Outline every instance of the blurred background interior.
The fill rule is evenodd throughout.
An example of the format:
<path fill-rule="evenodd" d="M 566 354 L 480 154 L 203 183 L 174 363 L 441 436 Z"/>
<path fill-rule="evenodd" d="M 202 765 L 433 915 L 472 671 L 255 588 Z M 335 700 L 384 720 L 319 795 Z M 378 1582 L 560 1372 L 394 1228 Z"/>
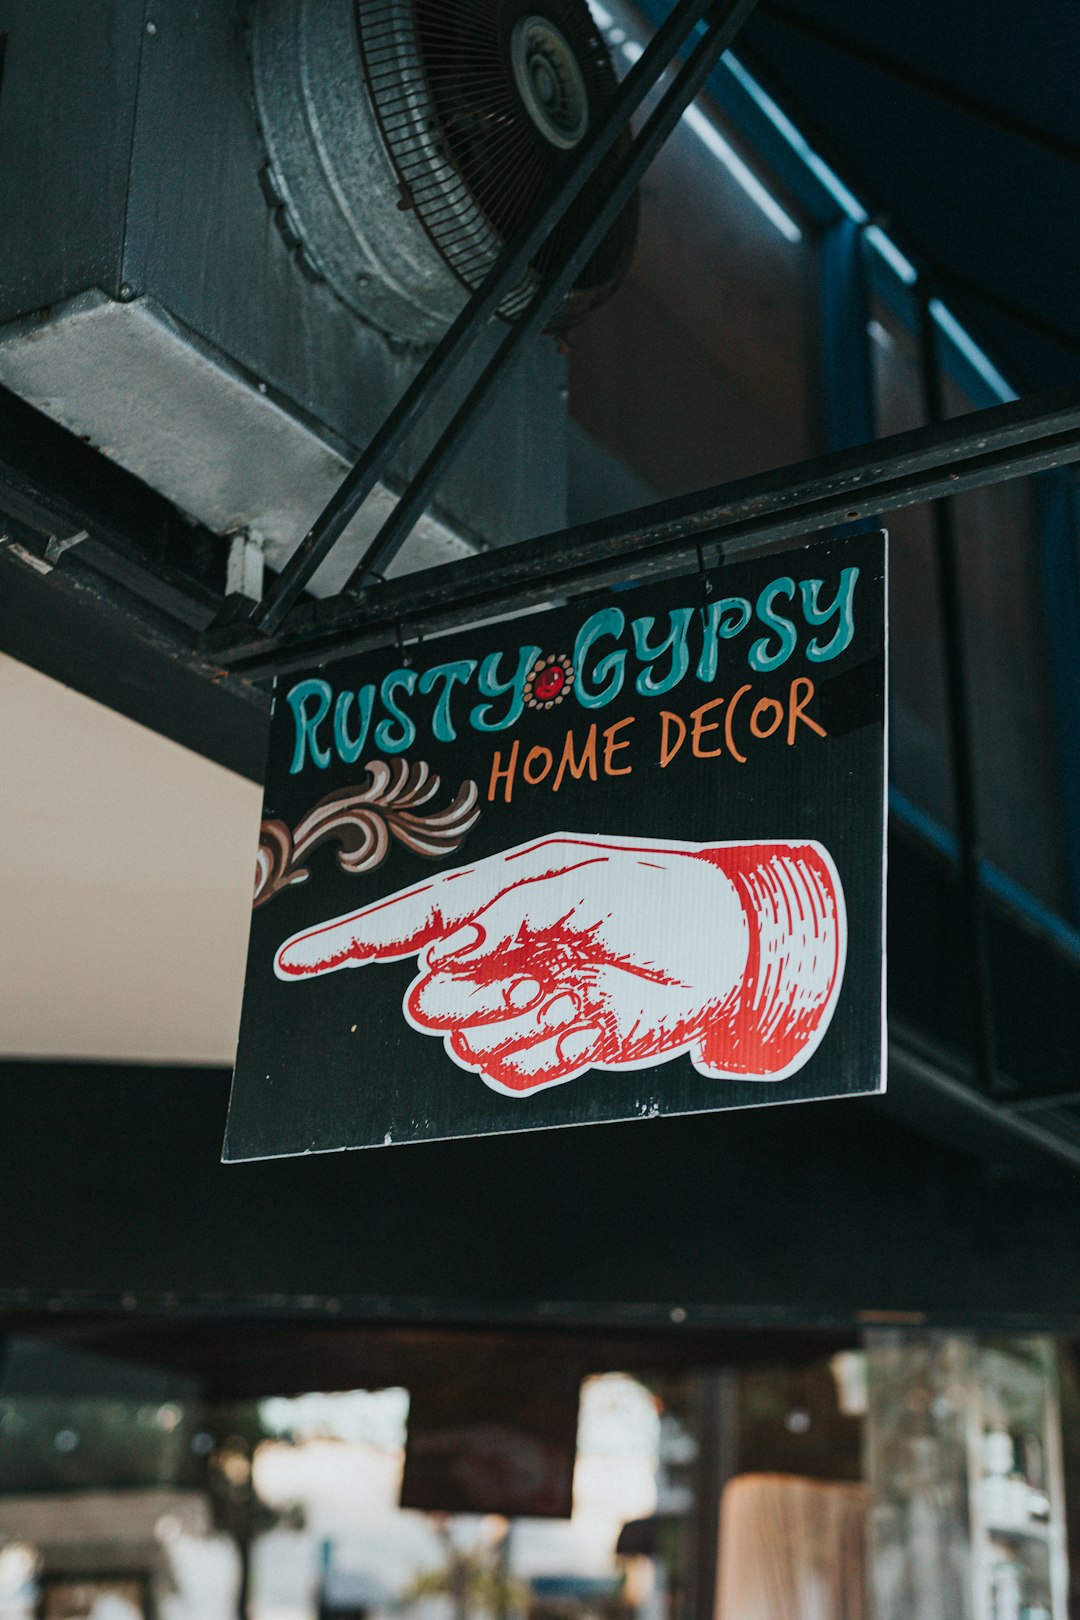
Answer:
<path fill-rule="evenodd" d="M 161 1335 L 83 1325 L 57 1337 L 14 1336 L 7 1342 L 0 1399 L 0 1611 L 6 1620 L 234 1620 L 390 1620 L 834 1620 L 913 1614 L 1048 1617 L 1068 1613 L 1067 1491 L 1080 1485 L 1075 1352 L 1063 1342 L 874 1330 L 849 1347 L 771 1336 L 731 1341 L 725 1366 L 710 1365 L 691 1341 L 675 1356 L 661 1345 L 416 1331 L 376 1335 L 323 1329 L 308 1338 L 307 1366 L 324 1374 L 367 1361 L 373 1388 L 255 1394 L 281 1372 L 287 1334 L 277 1331 L 179 1329 L 185 1373 L 161 1365 Z M 380 1386 L 389 1366 L 409 1384 Z M 621 1354 L 624 1371 L 592 1370 Z"/>

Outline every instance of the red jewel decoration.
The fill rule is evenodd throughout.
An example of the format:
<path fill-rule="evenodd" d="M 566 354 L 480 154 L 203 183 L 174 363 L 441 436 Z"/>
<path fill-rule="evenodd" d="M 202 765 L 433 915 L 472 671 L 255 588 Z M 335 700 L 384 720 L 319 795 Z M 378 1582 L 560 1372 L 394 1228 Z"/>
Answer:
<path fill-rule="evenodd" d="M 552 653 L 538 659 L 525 680 L 523 696 L 528 706 L 534 709 L 550 709 L 562 703 L 573 686 L 575 677 L 572 662 L 565 653 Z"/>
<path fill-rule="evenodd" d="M 565 685 L 566 678 L 565 673 L 560 664 L 551 664 L 536 679 L 534 686 L 534 692 L 537 699 L 545 702 L 553 699 L 561 693 Z"/>

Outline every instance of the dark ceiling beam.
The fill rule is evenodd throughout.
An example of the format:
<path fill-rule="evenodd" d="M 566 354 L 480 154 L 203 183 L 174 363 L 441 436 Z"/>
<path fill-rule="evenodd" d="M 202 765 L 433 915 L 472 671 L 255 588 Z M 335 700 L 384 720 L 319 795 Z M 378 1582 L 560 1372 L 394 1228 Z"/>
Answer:
<path fill-rule="evenodd" d="M 873 522 L 890 511 L 1080 460 L 1080 390 L 1069 389 L 937 424 L 568 530 L 505 547 L 373 586 L 357 598 L 347 594 L 294 608 L 277 636 L 261 636 L 240 624 L 215 628 L 203 642 L 205 656 L 252 679 L 262 679 L 341 656 L 393 644 L 406 632 L 430 634 L 543 603 L 580 596 L 608 585 L 667 577 L 698 565 L 745 558 L 787 544 L 826 539 L 838 527 L 854 521 Z"/>
<path fill-rule="evenodd" d="M 777 0 L 760 0 L 761 14 L 834 50 L 864 67 L 869 67 L 994 128 L 1075 163 L 1080 163 L 1080 143 L 1071 142 L 1043 128 L 963 91 L 952 82 L 899 62 L 895 57 L 857 42 L 848 35 Z"/>
<path fill-rule="evenodd" d="M 4 1396 L 55 1394 L 61 1373 L 64 1395 L 131 1397 L 132 1366 L 161 1367 L 198 1380 L 206 1400 L 247 1400 L 326 1389 L 438 1388 L 460 1365 L 475 1381 L 510 1371 L 527 1403 L 526 1377 L 542 1377 L 545 1369 L 571 1369 L 577 1379 L 614 1370 L 631 1373 L 684 1372 L 716 1365 L 749 1367 L 782 1361 L 785 1369 L 797 1368 L 858 1344 L 857 1334 L 810 1334 L 772 1330 L 718 1333 L 596 1332 L 521 1329 L 404 1328 L 366 1323 L 283 1321 L 139 1315 L 72 1316 L 20 1311 L 0 1314 L 0 1331 L 49 1339 L 80 1355 L 59 1361 L 39 1354 L 25 1361 L 3 1389 Z"/>
<path fill-rule="evenodd" d="M 0 549 L 43 576 L 75 562 L 93 571 L 104 597 L 111 587 L 130 592 L 187 633 L 186 640 L 209 623 L 220 602 L 225 582 L 226 540 L 204 526 L 186 518 L 174 505 L 90 444 L 65 429 L 6 389 L 0 389 Z"/>
<path fill-rule="evenodd" d="M 910 1081 L 903 1065 L 894 1065 L 892 1097 L 778 1107 L 224 1166 L 218 1161 L 230 1079 L 226 1071 L 98 1064 L 3 1063 L 0 1072 L 5 1128 L 0 1144 L 0 1312 L 184 1320 L 245 1319 L 520 1328 L 693 1336 L 761 1329 L 849 1332 L 880 1321 L 1002 1331 L 1080 1331 L 1080 1282 L 1073 1262 L 1080 1235 L 1077 1177 L 1043 1158 L 1026 1167 L 1000 1151 L 988 1165 L 976 1142 L 938 1143 L 896 1115 Z"/>
<path fill-rule="evenodd" d="M 1051 1121 L 1038 1118 L 1038 1110 L 1046 1111 L 1050 1103 L 1080 1101 L 1076 1093 L 1024 1103 L 982 1095 L 970 1081 L 959 1078 L 938 1061 L 928 1057 L 916 1031 L 895 1021 L 890 1025 L 888 1110 L 897 1118 L 939 1140 L 980 1156 L 989 1162 L 1005 1162 L 1037 1170 L 1053 1163 L 1075 1175 L 1080 1171 L 1080 1140 L 1055 1134 Z"/>
<path fill-rule="evenodd" d="M 234 626 L 223 631 L 216 643 L 198 643 L 223 601 L 223 539 L 189 523 L 162 497 L 11 395 L 0 394 L 0 591 L 0 649 L 255 779 L 261 774 L 268 699 L 254 683 L 274 672 L 452 626 L 622 582 L 669 576 L 697 567 L 698 547 L 709 564 L 832 533 L 840 524 L 1080 458 L 1080 392 L 1074 389 L 982 412 L 569 530 L 477 555 L 374 587 L 361 597 L 300 604 L 274 639 Z"/>
<path fill-rule="evenodd" d="M 938 264 L 933 266 L 933 277 L 945 298 L 963 299 L 1023 326 L 1029 331 L 1080 361 L 1080 340 L 1028 310 L 962 274 L 953 266 L 945 267 Z"/>
<path fill-rule="evenodd" d="M 223 674 L 193 650 L 197 633 L 211 622 L 224 597 L 227 539 L 192 521 L 138 478 L 11 393 L 0 388 L 0 651 L 245 776 L 261 781 L 269 714 L 269 694 L 251 683 Z"/>

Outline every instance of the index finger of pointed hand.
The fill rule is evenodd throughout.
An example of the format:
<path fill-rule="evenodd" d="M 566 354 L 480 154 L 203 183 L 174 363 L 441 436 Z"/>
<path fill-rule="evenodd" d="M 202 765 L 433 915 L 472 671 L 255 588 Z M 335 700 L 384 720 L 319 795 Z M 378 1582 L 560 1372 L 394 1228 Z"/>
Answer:
<path fill-rule="evenodd" d="M 451 937 L 468 918 L 509 887 L 530 878 L 558 875 L 571 867 L 599 859 L 591 839 L 558 835 L 523 845 L 403 890 L 358 911 L 335 918 L 295 934 L 280 947 L 275 958 L 275 972 L 280 978 L 312 977 L 371 961 L 387 961 L 413 955 L 435 940 L 444 941 L 439 955 L 444 958 L 475 947 L 482 940 L 482 930 L 463 930 L 460 942 Z"/>
<path fill-rule="evenodd" d="M 427 944 L 452 932 L 475 907 L 475 889 L 466 880 L 473 870 L 464 868 L 389 896 L 361 910 L 328 921 L 295 934 L 280 947 L 275 958 L 275 972 L 281 978 L 312 977 L 372 961 L 389 961 L 415 954 Z"/>

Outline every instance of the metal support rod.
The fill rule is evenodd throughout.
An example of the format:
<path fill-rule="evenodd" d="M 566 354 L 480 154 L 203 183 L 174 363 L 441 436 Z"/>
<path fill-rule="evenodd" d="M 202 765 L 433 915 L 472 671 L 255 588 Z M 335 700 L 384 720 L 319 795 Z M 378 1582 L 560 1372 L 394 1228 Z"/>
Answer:
<path fill-rule="evenodd" d="M 480 287 L 471 296 L 301 542 L 254 613 L 251 621 L 268 632 L 275 631 L 383 474 L 386 467 L 432 399 L 468 355 L 477 336 L 495 314 L 504 297 L 517 286 L 541 246 L 610 153 L 633 117 L 715 0 L 681 0 L 619 86 L 600 124 L 579 150 L 558 187 L 534 219 L 511 238 Z"/>
<path fill-rule="evenodd" d="M 795 541 L 806 544 L 827 540 L 836 526 L 1030 473 L 1080 460 L 1080 391 L 1070 390 L 1036 400 L 1025 400 L 774 471 L 414 573 L 373 587 L 361 604 L 343 597 L 297 606 L 280 636 L 271 641 L 251 633 L 243 644 L 221 631 L 203 641 L 203 656 L 255 679 L 393 643 L 399 621 L 411 632 L 436 633 L 542 603 L 567 599 L 612 584 L 666 577 L 697 567 L 699 545 L 711 563 L 721 548 L 725 562 L 743 559 Z"/>
<path fill-rule="evenodd" d="M 976 1085 L 988 1096 L 993 1089 L 996 1070 L 986 915 L 980 871 L 981 861 L 975 756 L 969 701 L 970 686 L 954 506 L 950 499 L 937 499 L 931 507 L 935 559 L 943 626 L 942 648 L 947 724 L 958 848 L 962 911 L 971 948 L 966 966 L 970 999 L 973 1069 Z M 936 326 L 931 310 L 932 290 L 922 286 L 918 294 L 923 395 L 926 418 L 932 426 L 945 422 L 946 413 Z"/>
<path fill-rule="evenodd" d="M 529 307 L 507 333 L 347 581 L 345 591 L 361 590 L 372 575 L 381 577 L 418 521 L 439 481 L 491 407 L 496 389 L 526 345 L 543 330 L 579 271 L 606 236 L 632 194 L 638 182 L 754 6 L 757 0 L 731 0 L 714 6 L 709 30 L 680 70 L 623 159 L 603 202 L 578 240 L 565 247 Z"/>

